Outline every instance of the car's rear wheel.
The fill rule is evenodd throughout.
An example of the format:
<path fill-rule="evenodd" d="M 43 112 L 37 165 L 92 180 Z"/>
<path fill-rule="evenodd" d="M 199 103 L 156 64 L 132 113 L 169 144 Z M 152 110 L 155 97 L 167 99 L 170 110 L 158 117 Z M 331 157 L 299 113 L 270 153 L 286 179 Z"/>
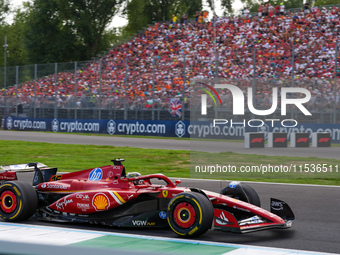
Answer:
<path fill-rule="evenodd" d="M 31 217 L 34 213 L 37 207 L 38 202 L 37 195 L 33 187 L 29 184 L 24 182 L 18 181 L 8 182 L 3 183 L 0 187 L 0 217 L 6 221 L 22 221 L 27 219 Z"/>
<path fill-rule="evenodd" d="M 211 227 L 214 215 L 214 210 L 212 204 L 207 197 L 202 194 L 193 192 L 186 192 L 176 195 L 170 202 L 168 208 L 168 218 L 167 218 L 169 225 L 174 232 L 180 236 L 185 237 L 195 237 L 204 234 Z"/>

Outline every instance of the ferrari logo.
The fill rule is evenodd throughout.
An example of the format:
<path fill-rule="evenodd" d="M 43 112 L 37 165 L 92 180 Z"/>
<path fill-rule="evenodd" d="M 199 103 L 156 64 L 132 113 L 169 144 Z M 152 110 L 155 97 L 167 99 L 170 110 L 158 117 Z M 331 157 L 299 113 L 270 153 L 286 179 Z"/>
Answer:
<path fill-rule="evenodd" d="M 165 199 L 168 195 L 168 191 L 167 190 L 163 190 L 162 193 L 163 197 L 165 197 Z"/>

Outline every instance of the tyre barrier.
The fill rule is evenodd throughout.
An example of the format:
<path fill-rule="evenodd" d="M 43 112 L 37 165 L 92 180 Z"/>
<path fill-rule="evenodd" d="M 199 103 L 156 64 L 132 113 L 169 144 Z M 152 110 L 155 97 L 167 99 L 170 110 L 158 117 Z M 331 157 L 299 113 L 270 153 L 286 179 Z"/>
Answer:
<path fill-rule="evenodd" d="M 250 133 L 245 133 L 245 148 L 264 148 L 265 144 L 265 140 L 264 133 L 258 132 L 248 132 Z"/>
<path fill-rule="evenodd" d="M 272 148 L 272 147 L 276 148 L 277 147 L 287 147 L 288 145 L 287 137 L 287 133 L 283 133 L 276 132 L 272 133 L 268 133 L 268 147 Z"/>
<path fill-rule="evenodd" d="M 331 147 L 331 133 L 327 132 L 320 132 L 316 133 L 312 133 L 311 140 L 310 138 L 310 133 L 291 133 L 290 138 L 290 147 L 310 147 L 310 142 L 312 142 L 312 147 Z M 244 140 L 245 148 L 265 148 L 265 133 L 261 132 L 249 132 L 244 134 Z M 288 147 L 288 133 L 270 132 L 272 133 L 268 133 L 267 146 L 270 148 L 283 148 Z"/>
<path fill-rule="evenodd" d="M 323 133 L 313 133 L 312 136 L 312 147 L 331 147 L 331 134 L 329 132 L 325 132 Z"/>

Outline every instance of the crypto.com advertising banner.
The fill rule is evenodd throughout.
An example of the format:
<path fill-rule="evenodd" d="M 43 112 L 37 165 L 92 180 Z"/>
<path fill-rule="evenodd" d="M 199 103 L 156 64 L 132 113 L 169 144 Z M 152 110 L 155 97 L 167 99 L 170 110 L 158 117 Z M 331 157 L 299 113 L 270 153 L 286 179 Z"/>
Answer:
<path fill-rule="evenodd" d="M 139 121 L 133 120 L 95 120 L 89 119 L 85 120 L 63 119 L 42 119 L 34 118 L 6 117 L 4 121 L 4 129 L 9 130 L 34 131 L 49 131 L 56 132 L 79 133 L 95 133 L 115 135 L 138 135 L 153 136 L 176 137 L 182 138 L 189 137 L 188 131 L 190 128 L 190 121 L 149 121 L 143 120 Z"/>
<path fill-rule="evenodd" d="M 190 116 L 191 124 L 196 122 L 195 131 L 190 133 L 191 149 L 191 161 L 190 172 L 192 178 L 207 178 L 237 180 L 239 178 L 271 179 L 280 178 L 333 178 L 339 175 L 338 165 L 330 164 L 328 160 L 301 158 L 292 159 L 297 155 L 286 152 L 299 149 L 311 150 L 310 146 L 303 148 L 291 148 L 289 145 L 275 148 L 267 148 L 268 133 L 277 132 L 286 133 L 288 141 L 293 134 L 304 133 L 311 138 L 314 132 L 329 132 L 333 143 L 340 143 L 340 124 L 326 124 L 334 120 L 336 116 L 331 104 L 327 104 L 327 111 L 325 106 L 327 102 L 314 91 L 315 86 L 307 81 L 301 82 L 260 78 L 256 80 L 226 79 L 197 79 L 191 80 L 190 95 Z M 246 145 L 244 138 L 257 132 L 264 134 L 265 147 Z M 321 154 L 323 148 L 313 148 L 319 150 Z M 242 142 L 232 141 L 241 138 Z M 256 155 L 260 150 L 262 155 Z"/>

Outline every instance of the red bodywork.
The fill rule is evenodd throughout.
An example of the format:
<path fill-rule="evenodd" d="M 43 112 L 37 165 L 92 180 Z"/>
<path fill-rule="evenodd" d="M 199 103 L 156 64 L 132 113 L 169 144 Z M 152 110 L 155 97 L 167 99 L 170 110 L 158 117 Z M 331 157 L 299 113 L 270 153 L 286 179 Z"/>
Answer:
<path fill-rule="evenodd" d="M 0 181 L 6 181 L 17 180 L 16 172 L 12 171 L 5 171 L 7 172 L 0 173 Z"/>
<path fill-rule="evenodd" d="M 162 174 L 154 174 L 130 178 L 125 178 L 125 170 L 123 165 L 109 165 L 98 168 L 94 168 L 77 172 L 51 176 L 49 182 L 43 182 L 36 186 L 37 191 L 42 194 L 56 194 L 65 195 L 48 206 L 49 208 L 60 213 L 79 214 L 84 214 L 88 215 L 94 213 L 113 210 L 118 207 L 134 200 L 143 194 L 152 194 L 158 198 L 165 198 L 170 200 L 179 193 L 195 191 L 191 189 L 182 187 L 176 187 L 181 182 L 176 180 L 175 184 L 167 177 Z M 254 205 L 217 193 L 204 190 L 200 191 L 205 194 L 214 206 L 214 225 L 216 230 L 238 232 L 242 233 L 262 229 L 278 227 L 284 228 L 289 227 L 291 223 L 275 214 Z M 236 218 L 235 211 L 242 213 L 247 213 L 255 216 L 249 219 L 241 221 Z M 164 180 L 164 185 L 150 183 L 154 179 Z M 232 207 L 234 214 L 229 211 Z"/>

